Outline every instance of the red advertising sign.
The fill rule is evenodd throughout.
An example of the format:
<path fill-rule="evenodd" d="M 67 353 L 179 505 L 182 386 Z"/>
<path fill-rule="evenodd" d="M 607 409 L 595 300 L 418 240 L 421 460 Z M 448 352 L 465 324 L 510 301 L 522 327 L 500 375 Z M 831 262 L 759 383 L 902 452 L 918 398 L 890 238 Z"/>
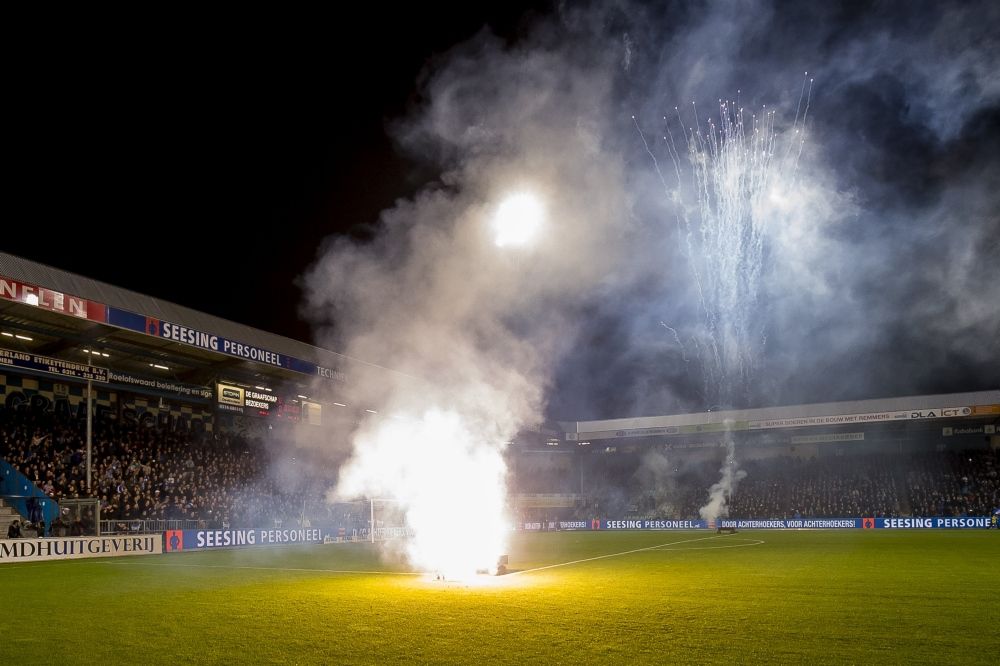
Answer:
<path fill-rule="evenodd" d="M 99 322 L 107 323 L 107 307 L 103 304 L 0 275 L 0 298 L 34 306 L 50 311 Z"/>

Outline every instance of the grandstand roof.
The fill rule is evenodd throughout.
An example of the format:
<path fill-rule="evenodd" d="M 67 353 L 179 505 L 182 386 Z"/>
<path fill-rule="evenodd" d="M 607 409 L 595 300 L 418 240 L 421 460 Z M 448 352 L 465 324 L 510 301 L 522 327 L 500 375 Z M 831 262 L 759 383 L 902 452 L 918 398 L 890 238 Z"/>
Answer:
<path fill-rule="evenodd" d="M 32 340 L 0 338 L 0 343 L 10 346 L 14 341 L 19 348 L 52 357 L 87 362 L 80 349 L 89 345 L 115 351 L 110 362 L 119 371 L 150 372 L 149 361 L 158 357 L 169 361 L 174 380 L 206 384 L 223 373 L 293 381 L 306 385 L 309 379 L 303 372 L 240 358 L 114 326 L 107 322 L 72 316 L 13 300 L 0 297 L 0 328 L 22 332 Z M 143 317 L 168 322 L 285 356 L 327 369 L 343 384 L 348 372 L 391 372 L 379 366 L 354 359 L 341 354 L 149 296 L 5 253 L 0 252 L 0 276 L 91 301 Z M 223 295 L 227 287 L 223 278 L 215 287 Z"/>
<path fill-rule="evenodd" d="M 878 423 L 924 419 L 1000 415 L 1000 390 L 976 392 L 888 398 L 753 409 L 561 423 L 568 440 L 608 439 L 626 437 L 641 437 L 735 430 L 761 430 L 777 428 L 848 425 L 854 423 Z"/>

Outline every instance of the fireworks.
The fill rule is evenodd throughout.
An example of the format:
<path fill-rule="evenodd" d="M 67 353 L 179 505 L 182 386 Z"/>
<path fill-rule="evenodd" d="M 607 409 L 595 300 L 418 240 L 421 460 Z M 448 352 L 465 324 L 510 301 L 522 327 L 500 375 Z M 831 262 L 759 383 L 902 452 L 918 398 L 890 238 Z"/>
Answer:
<path fill-rule="evenodd" d="M 675 207 L 679 229 L 691 270 L 701 315 L 699 331 L 692 336 L 703 367 L 703 387 L 706 404 L 730 405 L 748 395 L 751 378 L 759 363 L 765 340 L 761 280 L 766 248 L 768 201 L 792 186 L 804 139 L 803 127 L 808 113 L 812 80 L 804 81 L 793 126 L 784 133 L 776 131 L 776 112 L 763 107 L 759 113 L 747 112 L 737 101 L 719 100 L 718 117 L 708 119 L 704 129 L 699 122 L 696 107 L 692 104 L 693 123 L 686 126 L 680 110 L 675 108 L 676 122 L 664 117 L 663 144 L 673 165 L 677 186 L 669 187 L 654 152 L 640 129 L 640 135 L 663 185 Z M 675 139 L 672 122 L 679 123 L 681 139 Z"/>

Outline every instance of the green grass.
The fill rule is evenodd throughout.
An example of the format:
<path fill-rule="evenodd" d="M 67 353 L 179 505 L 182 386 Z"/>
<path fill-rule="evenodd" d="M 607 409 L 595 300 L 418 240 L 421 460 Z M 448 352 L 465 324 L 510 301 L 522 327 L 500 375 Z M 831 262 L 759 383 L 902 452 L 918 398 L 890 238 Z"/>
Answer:
<path fill-rule="evenodd" d="M 6 595 L 0 614 L 0 664 L 59 663 L 479 663 L 803 663 L 996 663 L 1000 657 L 1000 535 L 994 531 L 854 531 L 742 532 L 732 536 L 687 532 L 571 532 L 515 535 L 510 551 L 511 568 L 524 570 L 672 543 L 676 544 L 487 580 L 485 586 L 436 582 L 424 576 L 330 572 L 326 570 L 406 571 L 382 564 L 368 544 L 236 550 L 0 566 L 0 584 Z"/>

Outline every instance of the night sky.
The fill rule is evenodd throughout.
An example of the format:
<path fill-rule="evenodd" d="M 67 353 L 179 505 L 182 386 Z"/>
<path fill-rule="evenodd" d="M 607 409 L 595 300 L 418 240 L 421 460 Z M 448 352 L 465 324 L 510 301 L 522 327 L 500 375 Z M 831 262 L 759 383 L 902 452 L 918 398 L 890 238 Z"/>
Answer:
<path fill-rule="evenodd" d="M 431 58 L 485 29 L 513 38 L 531 12 L 523 3 L 476 3 L 441 4 L 436 12 L 417 4 L 348 6 L 324 14 L 259 14 L 131 17 L 131 26 L 118 16 L 26 17 L 16 43 L 24 47 L 8 69 L 8 112 L 13 109 L 7 154 L 13 169 L 14 214 L 6 219 L 0 245 L 7 252 L 300 340 L 312 341 L 312 331 L 297 313 L 302 295 L 295 281 L 315 258 L 319 242 L 333 233 L 369 238 L 380 212 L 436 175 L 397 152 L 386 126 L 420 100 L 416 82 Z M 108 246 L 112 237 L 127 248 L 113 253 Z"/>
<path fill-rule="evenodd" d="M 470 249 L 455 240 L 511 172 L 543 174 L 565 226 L 560 254 L 541 257 L 519 276 L 553 285 L 477 319 L 438 317 L 431 330 L 444 339 L 456 329 L 502 331 L 505 337 L 457 340 L 504 368 L 511 334 L 545 351 L 519 370 L 518 378 L 551 389 L 543 402 L 552 418 L 606 417 L 997 388 L 1000 383 L 1000 7 L 994 2 L 810 3 L 750 0 L 743 2 L 594 3 L 365 6 L 319 14 L 37 15 L 14 19 L 5 93 L 10 201 L 0 240 L 2 250 L 233 320 L 394 367 L 427 352 L 407 345 L 411 322 L 457 294 L 423 285 L 425 263 L 464 282 L 468 271 L 440 248 L 419 247 L 414 238 L 450 238 L 452 254 Z M 709 388 L 705 323 L 693 268 L 707 249 L 686 242 L 669 192 L 674 186 L 662 119 L 677 106 L 685 124 L 717 117 L 720 97 L 780 110 L 779 131 L 792 123 L 807 69 L 815 80 L 802 154 L 784 210 L 775 203 L 750 322 L 757 367 L 740 378 L 740 392 Z M 461 298 L 493 300 L 492 293 L 469 289 Z M 562 332 L 558 345 L 537 332 L 537 327 Z M 412 290 L 394 294 L 394 280 L 410 280 Z M 653 162 L 668 168 L 666 181 L 657 177 Z M 436 372 L 438 358 L 413 372 Z"/>

